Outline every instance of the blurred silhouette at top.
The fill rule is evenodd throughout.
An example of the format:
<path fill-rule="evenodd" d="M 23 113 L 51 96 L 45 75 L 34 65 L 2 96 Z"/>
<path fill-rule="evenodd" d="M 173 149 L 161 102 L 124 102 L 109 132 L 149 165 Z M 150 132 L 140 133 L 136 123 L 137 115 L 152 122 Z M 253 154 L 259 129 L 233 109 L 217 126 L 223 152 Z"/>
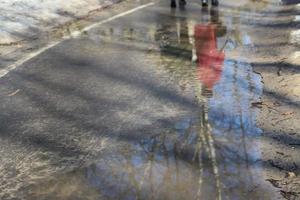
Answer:
<path fill-rule="evenodd" d="M 223 50 L 225 46 L 219 51 L 217 45 L 217 37 L 223 37 L 226 33 L 226 27 L 222 25 L 219 19 L 219 14 L 217 9 L 210 9 L 210 22 L 206 24 L 199 24 L 195 25 L 194 29 L 195 45 L 195 50 L 194 61 L 197 61 L 197 76 L 203 85 L 202 88 L 202 92 L 207 96 L 212 96 L 212 90 L 214 86 L 221 78 L 222 73 L 225 54 Z"/>
<path fill-rule="evenodd" d="M 176 0 L 171 0 L 171 6 L 172 8 L 176 8 L 177 6 Z M 218 0 L 211 0 L 212 7 L 213 6 L 218 6 L 219 3 Z M 179 6 L 182 7 L 186 5 L 186 1 L 184 0 L 179 0 Z M 208 0 L 202 0 L 202 6 L 207 7 L 208 5 Z"/>

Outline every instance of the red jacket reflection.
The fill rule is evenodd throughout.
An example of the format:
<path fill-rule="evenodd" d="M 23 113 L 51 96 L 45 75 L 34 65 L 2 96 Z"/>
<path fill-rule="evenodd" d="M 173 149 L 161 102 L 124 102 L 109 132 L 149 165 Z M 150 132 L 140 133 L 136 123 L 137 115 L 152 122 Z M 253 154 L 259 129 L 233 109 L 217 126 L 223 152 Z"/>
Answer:
<path fill-rule="evenodd" d="M 210 24 L 206 25 L 195 25 L 195 38 L 196 52 L 198 59 L 198 78 L 207 89 L 212 89 L 215 84 L 219 81 L 221 77 L 223 64 L 225 55 L 223 51 L 219 52 L 217 48 L 216 33 L 216 26 Z"/>

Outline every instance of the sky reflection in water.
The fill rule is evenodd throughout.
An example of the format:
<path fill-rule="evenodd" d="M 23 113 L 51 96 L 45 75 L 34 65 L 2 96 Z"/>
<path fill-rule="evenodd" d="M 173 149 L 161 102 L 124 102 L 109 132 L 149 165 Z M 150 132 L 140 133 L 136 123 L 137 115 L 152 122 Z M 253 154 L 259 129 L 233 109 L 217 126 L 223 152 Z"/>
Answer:
<path fill-rule="evenodd" d="M 255 178 L 259 166 L 257 165 L 260 155 L 256 138 L 260 134 L 260 130 L 255 126 L 256 110 L 251 107 L 251 102 L 258 101 L 262 91 L 262 85 L 260 76 L 254 73 L 250 65 L 227 59 L 222 48 L 227 36 L 232 40 L 225 48 L 225 52 L 235 48 L 234 42 L 238 43 L 232 35 L 226 34 L 226 26 L 222 24 L 219 14 L 216 10 L 206 16 L 207 20 L 192 23 L 181 17 L 176 20 L 172 17 L 166 21 L 156 24 L 155 42 L 160 45 L 162 62 L 171 76 L 175 74 L 188 74 L 193 71 L 191 77 L 187 76 L 186 79 L 191 79 L 201 96 L 200 105 L 194 116 L 188 116 L 177 122 L 172 129 L 167 129 L 156 135 L 145 136 L 142 140 L 125 144 L 111 152 L 107 153 L 96 163 L 88 167 L 62 177 L 63 180 L 75 175 L 81 183 L 88 186 L 97 199 L 120 199 L 124 200 L 141 199 L 182 200 L 203 199 L 207 200 L 212 199 L 260 199 L 263 194 L 253 192 L 253 188 L 258 187 Z M 181 63 L 177 63 L 173 57 L 182 60 L 187 60 L 191 65 L 183 67 Z M 247 43 L 251 43 L 251 39 L 246 35 L 240 35 Z M 119 32 L 110 27 L 108 32 L 112 34 L 118 34 Z M 194 27 L 193 33 L 197 36 L 191 37 L 191 27 Z M 135 30 L 129 28 L 131 37 Z M 201 28 L 206 36 L 201 36 Z"/>

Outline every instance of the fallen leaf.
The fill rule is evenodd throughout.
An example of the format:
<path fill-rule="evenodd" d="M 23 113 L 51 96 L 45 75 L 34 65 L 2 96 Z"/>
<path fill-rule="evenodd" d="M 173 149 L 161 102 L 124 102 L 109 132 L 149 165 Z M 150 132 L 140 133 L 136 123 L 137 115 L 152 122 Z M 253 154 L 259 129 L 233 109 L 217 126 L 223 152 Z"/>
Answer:
<path fill-rule="evenodd" d="M 261 108 L 263 104 L 263 102 L 253 102 L 251 103 L 252 107 L 257 107 Z"/>
<path fill-rule="evenodd" d="M 8 96 L 10 97 L 16 95 L 18 92 L 19 94 L 20 89 L 17 89 L 17 90 L 7 95 Z"/>
<path fill-rule="evenodd" d="M 292 112 L 287 112 L 281 114 L 285 116 L 289 115 L 292 115 L 296 112 L 290 111 Z"/>
<path fill-rule="evenodd" d="M 281 195 L 286 199 L 288 199 L 289 200 L 293 198 L 291 197 L 298 197 L 297 193 L 293 192 L 289 192 L 281 190 L 280 191 Z"/>
<path fill-rule="evenodd" d="M 289 178 L 295 178 L 296 176 L 297 175 L 293 172 L 287 172 L 286 177 Z"/>
<path fill-rule="evenodd" d="M 257 102 L 252 102 L 251 105 L 252 107 L 263 108 L 261 107 L 265 106 L 269 109 L 271 109 L 277 112 L 279 112 L 278 110 L 273 107 L 276 107 L 281 105 L 276 102 L 265 102 L 259 101 Z"/>
<path fill-rule="evenodd" d="M 279 183 L 279 180 L 271 179 L 267 179 L 266 181 L 270 182 L 274 187 L 278 188 L 282 188 Z"/>
<path fill-rule="evenodd" d="M 282 119 L 276 121 L 275 123 L 278 124 L 280 122 L 292 119 L 294 117 L 290 117 Z"/>

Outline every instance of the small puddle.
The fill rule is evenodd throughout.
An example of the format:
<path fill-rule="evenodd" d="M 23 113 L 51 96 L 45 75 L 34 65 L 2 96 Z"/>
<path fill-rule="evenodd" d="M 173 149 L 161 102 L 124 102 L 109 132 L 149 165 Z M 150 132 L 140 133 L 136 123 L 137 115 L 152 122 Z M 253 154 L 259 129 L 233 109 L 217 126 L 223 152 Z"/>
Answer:
<path fill-rule="evenodd" d="M 232 31 L 233 27 L 227 27 L 224 21 L 233 19 L 223 19 L 219 11 L 215 9 L 210 11 L 202 11 L 202 18 L 192 16 L 189 20 L 184 14 L 164 16 L 164 20 L 157 20 L 154 25 L 155 33 L 151 33 L 153 37 L 144 37 L 154 39 L 160 50 L 160 57 L 162 65 L 169 76 L 177 80 L 183 91 L 188 87 L 192 88 L 199 103 L 199 109 L 195 111 L 195 115 L 184 117 L 176 123 L 172 129 L 167 129 L 156 135 L 147 135 L 141 140 L 126 144 L 119 148 L 103 154 L 99 160 L 90 166 L 75 170 L 33 187 L 32 199 L 120 199 L 124 200 L 139 199 L 162 199 L 166 200 L 199 199 L 207 200 L 214 199 L 271 199 L 267 192 L 263 193 L 260 165 L 261 152 L 259 148 L 260 144 L 258 138 L 261 132 L 256 126 L 256 119 L 257 109 L 252 107 L 250 103 L 259 101 L 262 91 L 261 77 L 254 72 L 250 64 L 227 57 L 242 46 L 251 45 L 251 38 L 238 30 Z M 134 40 L 133 36 L 139 33 L 129 27 L 125 31 L 127 40 Z M 118 34 L 111 26 L 102 34 Z"/>

